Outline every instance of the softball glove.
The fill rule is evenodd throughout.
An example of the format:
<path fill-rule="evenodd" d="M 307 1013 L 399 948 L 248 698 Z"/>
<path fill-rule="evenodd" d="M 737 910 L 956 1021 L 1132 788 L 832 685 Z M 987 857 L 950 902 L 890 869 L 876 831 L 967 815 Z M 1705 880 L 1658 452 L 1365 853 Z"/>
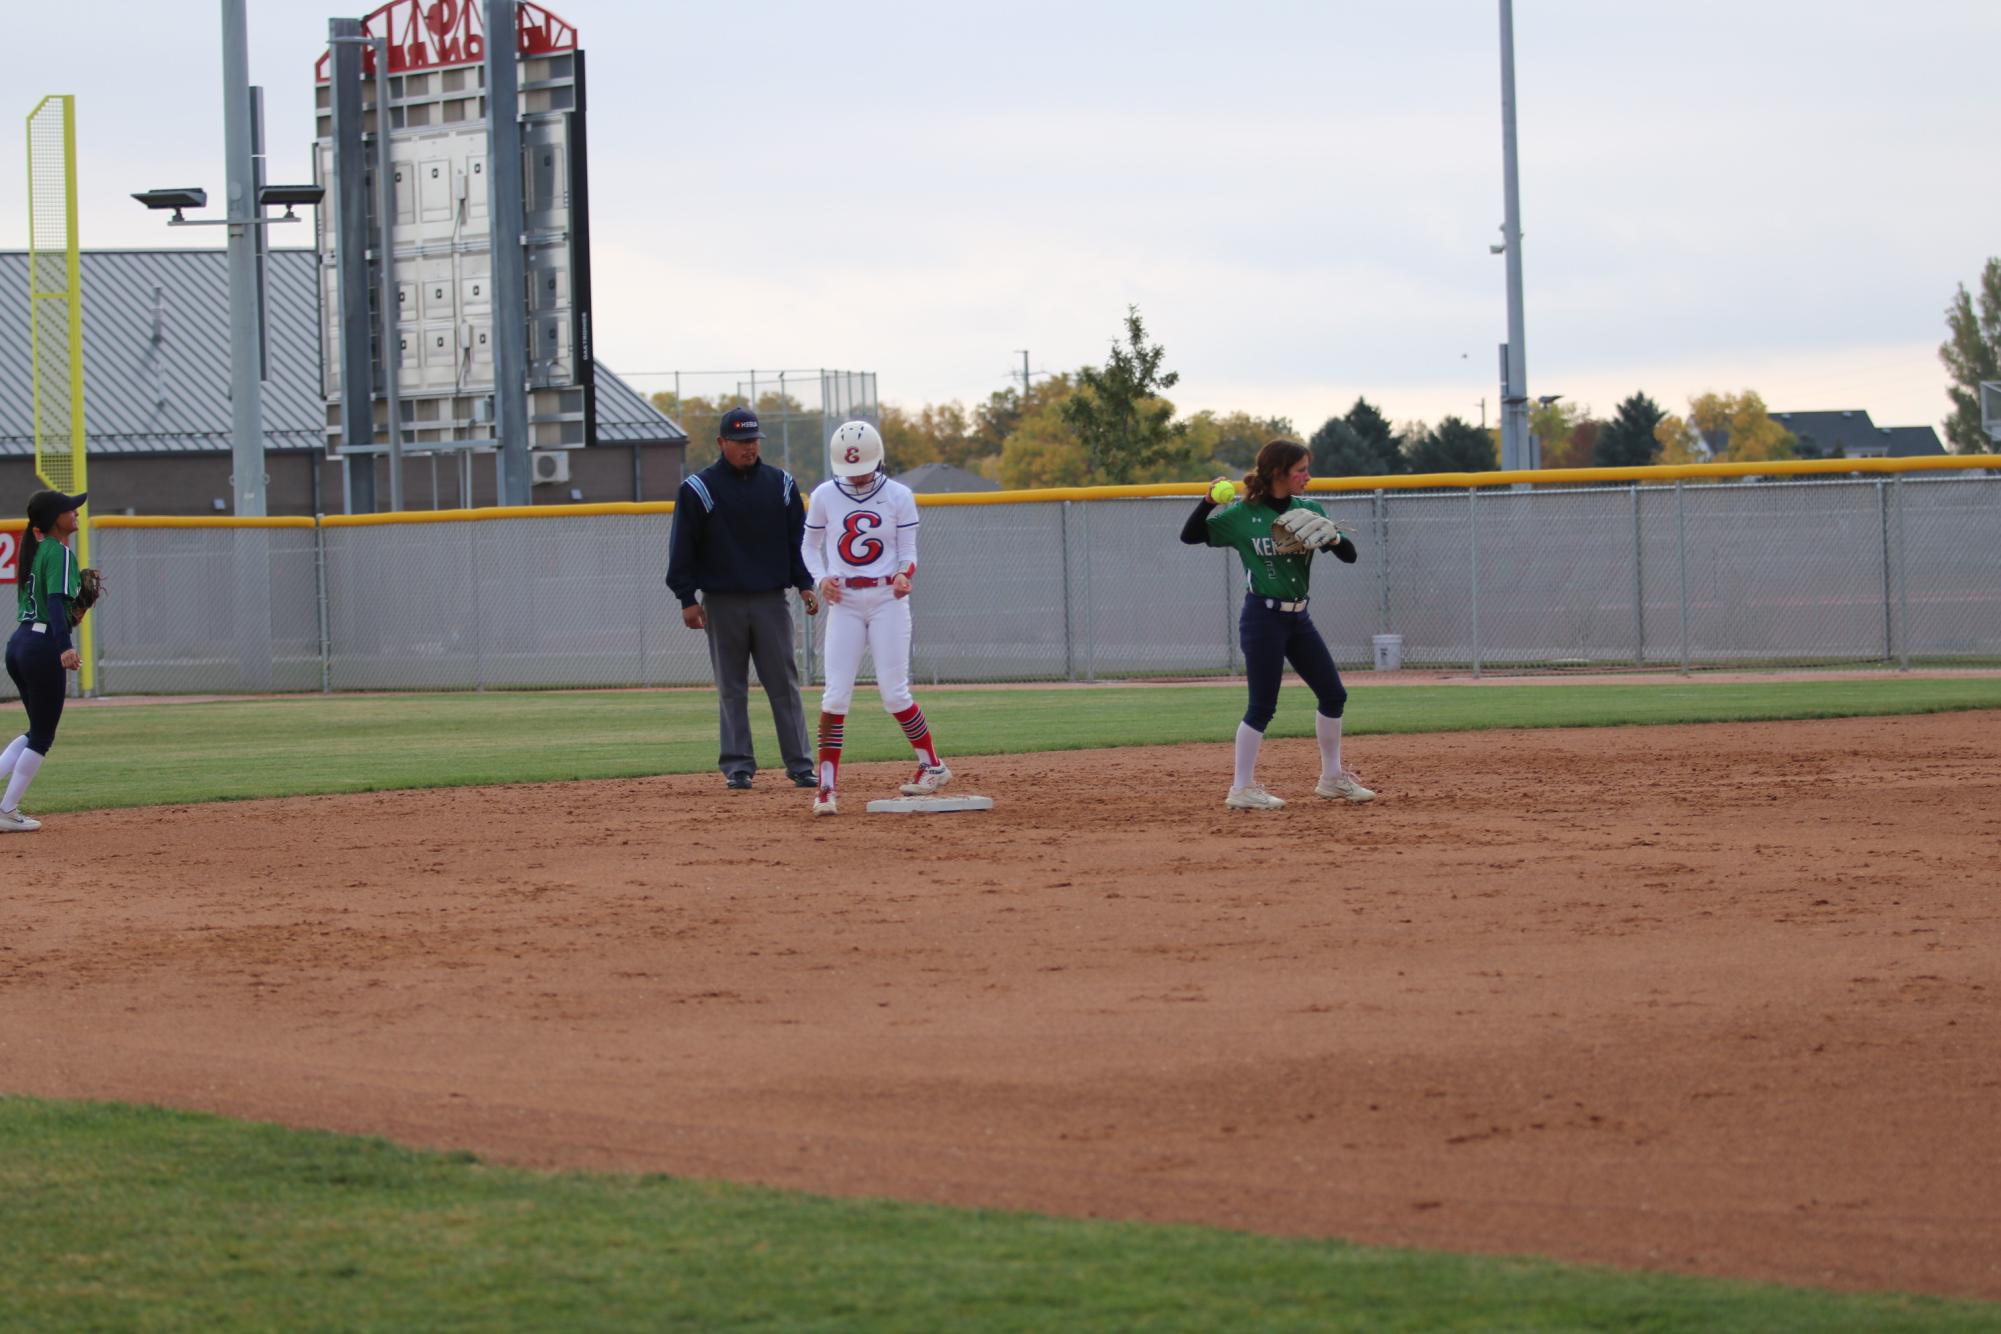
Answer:
<path fill-rule="evenodd" d="M 69 602 L 68 612 L 71 626 L 79 624 L 90 609 L 105 596 L 105 585 L 102 572 L 94 568 L 84 568 L 79 575 L 79 591 Z"/>
<path fill-rule="evenodd" d="M 1297 555 L 1336 545 L 1342 540 L 1343 533 L 1333 521 L 1309 509 L 1295 508 L 1285 512 L 1274 522 L 1272 535 L 1278 554 Z"/>

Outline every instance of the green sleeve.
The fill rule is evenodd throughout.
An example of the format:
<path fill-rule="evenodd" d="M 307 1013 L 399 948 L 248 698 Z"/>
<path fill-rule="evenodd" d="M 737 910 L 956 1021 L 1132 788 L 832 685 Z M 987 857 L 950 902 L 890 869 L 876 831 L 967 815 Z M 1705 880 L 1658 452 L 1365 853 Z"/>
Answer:
<path fill-rule="evenodd" d="M 42 542 L 38 547 L 35 560 L 35 571 L 37 575 L 37 590 L 69 599 L 75 597 L 80 588 L 80 575 L 72 552 L 61 542 L 50 539 Z"/>
<path fill-rule="evenodd" d="M 1207 516 L 1206 542 L 1208 546 L 1215 548 L 1236 548 L 1244 537 L 1243 524 L 1244 508 L 1242 503 L 1233 503 L 1218 508 Z"/>

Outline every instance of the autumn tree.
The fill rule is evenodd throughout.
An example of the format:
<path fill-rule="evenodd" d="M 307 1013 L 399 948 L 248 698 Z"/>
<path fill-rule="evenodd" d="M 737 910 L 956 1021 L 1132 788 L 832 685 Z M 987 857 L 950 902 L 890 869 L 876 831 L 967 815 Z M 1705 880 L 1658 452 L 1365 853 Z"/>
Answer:
<path fill-rule="evenodd" d="M 1590 467 L 1591 446 L 1596 436 L 1595 428 L 1587 431 L 1590 414 L 1588 406 L 1554 399 L 1546 402 L 1539 401 L 1531 407 L 1529 422 L 1531 435 L 1540 443 L 1540 466 L 1546 468 Z"/>
<path fill-rule="evenodd" d="M 1772 419 L 1761 396 L 1748 388 L 1737 395 L 1706 392 L 1691 399 L 1688 422 L 1710 442 L 1722 442 L 1716 454 L 1718 461 L 1741 462 L 1763 462 L 1794 458 L 1797 440 L 1785 427 Z"/>
<path fill-rule="evenodd" d="M 1491 433 L 1456 416 L 1448 416 L 1412 445 L 1409 451 L 1409 472 L 1416 473 L 1488 471 L 1497 467 L 1497 454 Z"/>
<path fill-rule="evenodd" d="M 1178 372 L 1161 372 L 1164 347 L 1147 344 L 1144 326 L 1136 307 L 1128 307 L 1125 344 L 1114 342 L 1104 368 L 1081 367 L 1077 375 L 1077 390 L 1062 407 L 1063 416 L 1084 449 L 1093 481 L 1120 485 L 1171 457 L 1181 446 L 1187 425 L 1173 422 L 1173 406 L 1162 395 L 1179 380 Z"/>
<path fill-rule="evenodd" d="M 686 431 L 689 439 L 688 456 L 691 463 L 714 458 L 721 417 L 733 408 L 748 405 L 743 395 L 681 396 L 669 391 L 661 391 L 650 395 L 650 402 L 658 410 L 672 419 Z"/>
<path fill-rule="evenodd" d="M 1659 450 L 1654 461 L 1661 465 L 1676 466 L 1710 461 L 1709 454 L 1700 434 L 1686 419 L 1669 413 L 1655 426 L 1655 440 Z"/>
<path fill-rule="evenodd" d="M 1962 283 L 1946 312 L 1950 338 L 1940 346 L 1939 356 L 1953 378 L 1947 392 L 1953 408 L 1945 423 L 1948 446 L 1953 452 L 1982 453 L 1995 447 L 1982 428 L 1978 386 L 1984 381 L 2001 380 L 2001 258 L 1989 258 L 1981 274 L 1977 302 Z"/>
<path fill-rule="evenodd" d="M 1619 405 L 1613 419 L 1599 431 L 1593 449 L 1592 464 L 1602 467 L 1646 466 L 1655 463 L 1661 447 L 1655 432 L 1667 413 L 1646 394 L 1637 392 Z"/>
<path fill-rule="evenodd" d="M 882 431 L 892 471 L 901 472 L 926 463 L 937 462 L 971 470 L 982 456 L 998 455 L 1001 441 L 996 439 L 989 449 L 988 442 L 977 433 L 965 408 L 955 400 L 941 404 L 926 404 L 915 410 L 885 404 L 882 410 Z"/>
<path fill-rule="evenodd" d="M 1210 475 L 1219 467 L 1225 471 L 1249 471 L 1260 449 L 1271 440 L 1295 438 L 1295 429 L 1290 419 L 1279 417 L 1260 417 L 1242 410 L 1220 415 L 1205 409 L 1186 419 L 1191 454 L 1210 465 L 1200 471 Z"/>
<path fill-rule="evenodd" d="M 1045 392 L 1030 395 L 1028 410 L 1019 412 L 997 458 L 991 475 L 1007 490 L 1083 485 L 1092 481 L 1090 460 L 1067 416 L 1066 406 L 1074 397 L 1074 385 L 1068 375 L 1052 377 L 1035 388 Z"/>

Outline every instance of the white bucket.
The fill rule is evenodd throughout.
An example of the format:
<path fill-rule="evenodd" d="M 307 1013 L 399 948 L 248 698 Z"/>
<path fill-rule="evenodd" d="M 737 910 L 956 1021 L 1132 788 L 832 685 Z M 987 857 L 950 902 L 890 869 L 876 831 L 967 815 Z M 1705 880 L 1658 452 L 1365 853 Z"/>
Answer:
<path fill-rule="evenodd" d="M 1374 671 L 1396 671 L 1401 669 L 1402 655 L 1402 636 L 1395 634 L 1386 634 L 1373 636 L 1374 660 Z"/>

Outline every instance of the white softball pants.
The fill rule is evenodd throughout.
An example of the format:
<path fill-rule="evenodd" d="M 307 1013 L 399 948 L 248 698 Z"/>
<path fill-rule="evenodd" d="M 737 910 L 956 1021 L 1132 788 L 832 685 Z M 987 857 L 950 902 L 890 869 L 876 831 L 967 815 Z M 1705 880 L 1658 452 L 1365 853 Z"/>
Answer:
<path fill-rule="evenodd" d="M 879 692 L 884 708 L 893 715 L 907 711 L 915 704 L 910 689 L 911 616 L 909 598 L 897 598 L 888 585 L 862 589 L 844 588 L 841 602 L 829 604 L 823 654 L 826 681 L 821 698 L 821 712 L 845 715 L 849 712 L 865 649 L 872 654 Z"/>

